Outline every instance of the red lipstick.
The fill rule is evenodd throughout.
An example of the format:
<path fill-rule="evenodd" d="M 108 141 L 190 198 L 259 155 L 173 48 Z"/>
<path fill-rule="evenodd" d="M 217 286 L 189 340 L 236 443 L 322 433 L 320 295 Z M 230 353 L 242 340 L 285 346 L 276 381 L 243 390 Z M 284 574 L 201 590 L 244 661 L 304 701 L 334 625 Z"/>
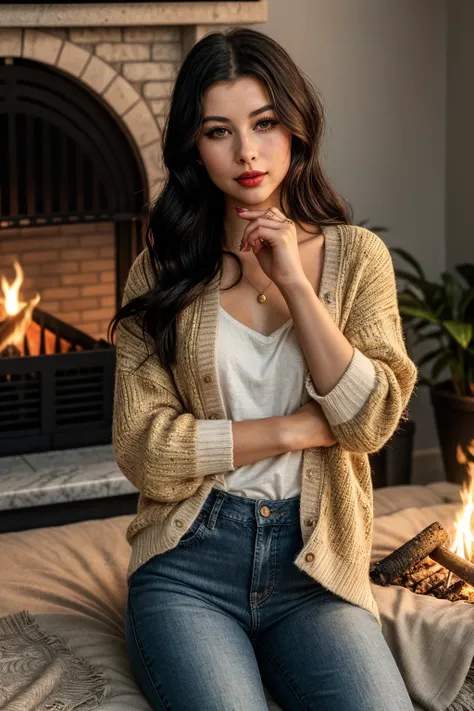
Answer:
<path fill-rule="evenodd" d="M 266 173 L 261 171 L 246 171 L 241 174 L 236 178 L 237 182 L 243 186 L 248 187 L 253 187 L 259 185 L 262 181 Z"/>

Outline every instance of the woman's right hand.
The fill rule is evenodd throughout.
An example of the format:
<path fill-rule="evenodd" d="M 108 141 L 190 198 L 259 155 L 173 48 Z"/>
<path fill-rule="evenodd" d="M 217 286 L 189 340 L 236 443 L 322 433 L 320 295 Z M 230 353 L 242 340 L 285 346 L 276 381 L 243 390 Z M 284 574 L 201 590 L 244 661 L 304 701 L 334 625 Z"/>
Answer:
<path fill-rule="evenodd" d="M 316 401 L 311 400 L 299 408 L 292 414 L 286 416 L 289 426 L 287 435 L 289 443 L 299 450 L 315 447 L 328 447 L 334 445 L 336 441 L 321 407 Z"/>

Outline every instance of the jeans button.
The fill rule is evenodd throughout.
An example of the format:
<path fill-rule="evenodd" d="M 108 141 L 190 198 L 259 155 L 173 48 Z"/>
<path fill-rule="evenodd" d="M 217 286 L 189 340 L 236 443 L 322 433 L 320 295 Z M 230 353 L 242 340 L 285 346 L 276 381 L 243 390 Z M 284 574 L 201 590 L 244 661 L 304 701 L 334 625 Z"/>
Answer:
<path fill-rule="evenodd" d="M 271 510 L 265 505 L 260 508 L 260 514 L 265 517 L 269 517 L 271 514 Z"/>

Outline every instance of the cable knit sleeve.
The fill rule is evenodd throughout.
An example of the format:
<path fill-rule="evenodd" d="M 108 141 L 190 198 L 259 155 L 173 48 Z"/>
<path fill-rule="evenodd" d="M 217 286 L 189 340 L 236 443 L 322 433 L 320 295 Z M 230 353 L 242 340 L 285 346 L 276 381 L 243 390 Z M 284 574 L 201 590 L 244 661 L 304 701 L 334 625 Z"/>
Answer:
<path fill-rule="evenodd" d="M 345 450 L 362 453 L 372 453 L 381 449 L 397 428 L 416 384 L 417 368 L 407 354 L 398 306 L 397 289 L 392 259 L 389 251 L 382 239 L 366 230 L 370 251 L 343 333 L 354 348 L 353 357 L 348 367 L 334 388 L 324 396 L 319 396 L 309 373 L 306 380 L 306 388 L 313 399 L 320 403 L 335 437 Z"/>
<path fill-rule="evenodd" d="M 170 373 L 160 365 L 154 351 L 154 344 L 149 336 L 143 337 L 142 328 L 134 316 L 119 322 L 116 340 L 116 363 L 112 439 L 115 458 L 121 471 L 145 496 L 159 500 L 167 499 L 171 479 L 174 483 L 194 480 L 193 489 L 204 476 L 233 469 L 232 420 L 200 420 L 185 410 Z M 122 304 L 149 290 L 151 273 L 146 267 L 147 255 L 142 251 L 132 266 L 126 283 Z"/>

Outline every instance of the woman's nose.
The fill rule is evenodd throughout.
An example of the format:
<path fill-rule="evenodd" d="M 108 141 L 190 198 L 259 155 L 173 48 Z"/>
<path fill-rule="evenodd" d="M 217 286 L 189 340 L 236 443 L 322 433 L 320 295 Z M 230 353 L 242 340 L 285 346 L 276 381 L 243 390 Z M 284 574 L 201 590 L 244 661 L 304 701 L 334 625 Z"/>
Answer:
<path fill-rule="evenodd" d="M 240 162 L 250 163 L 250 162 L 254 161 L 257 156 L 257 151 L 255 146 L 251 138 L 241 138 L 238 149 L 237 157 Z"/>

